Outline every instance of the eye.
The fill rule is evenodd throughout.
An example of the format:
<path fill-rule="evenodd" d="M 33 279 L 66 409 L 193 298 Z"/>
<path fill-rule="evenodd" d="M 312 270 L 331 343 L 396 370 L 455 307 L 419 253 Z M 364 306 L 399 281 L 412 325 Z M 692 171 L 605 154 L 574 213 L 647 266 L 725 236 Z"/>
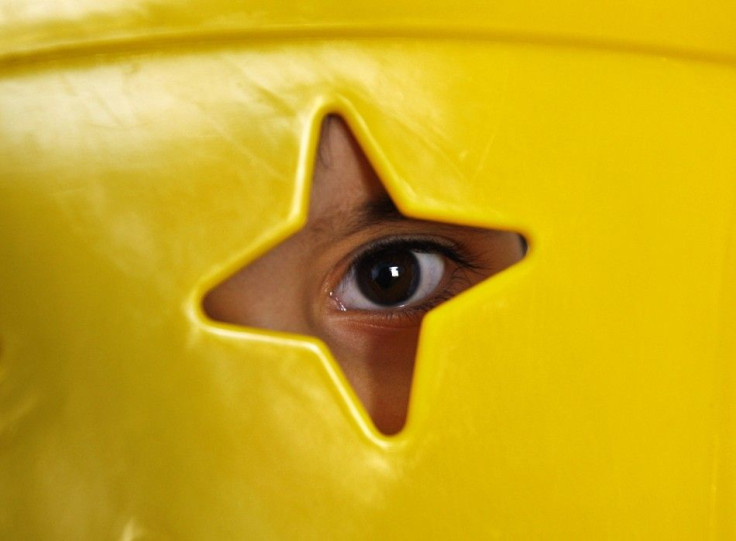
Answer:
<path fill-rule="evenodd" d="M 438 250 L 399 243 L 369 250 L 356 259 L 332 294 L 342 310 L 386 310 L 412 306 L 423 303 L 437 294 L 445 278 L 447 266 L 447 258 Z"/>

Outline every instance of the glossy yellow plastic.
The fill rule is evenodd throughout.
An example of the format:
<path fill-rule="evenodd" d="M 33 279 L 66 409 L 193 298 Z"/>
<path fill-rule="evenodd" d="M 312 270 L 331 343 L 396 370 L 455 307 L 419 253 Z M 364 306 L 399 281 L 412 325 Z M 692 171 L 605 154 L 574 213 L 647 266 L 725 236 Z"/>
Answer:
<path fill-rule="evenodd" d="M 59 539 L 735 539 L 736 527 L 736 4 L 729 0 L 695 3 L 685 0 L 519 0 L 442 2 L 85 0 L 0 1 L 0 539 Z M 377 434 L 324 346 L 314 339 L 213 324 L 200 313 L 201 296 L 213 285 L 299 228 L 303 222 L 320 118 L 331 111 L 344 115 L 402 211 L 413 216 L 523 231 L 531 250 L 525 261 L 432 312 L 425 320 L 407 427 L 395 438 Z"/>

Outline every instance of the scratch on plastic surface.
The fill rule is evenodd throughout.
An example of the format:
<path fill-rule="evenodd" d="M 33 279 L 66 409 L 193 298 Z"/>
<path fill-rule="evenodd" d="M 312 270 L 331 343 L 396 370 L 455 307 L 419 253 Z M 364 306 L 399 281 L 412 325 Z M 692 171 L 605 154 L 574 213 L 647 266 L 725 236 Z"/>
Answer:
<path fill-rule="evenodd" d="M 38 22 L 62 18 L 73 20 L 88 14 L 103 16 L 119 10 L 132 15 L 142 15 L 146 13 L 145 1 L 136 2 L 131 0 L 107 0 L 103 3 L 96 0 L 37 0 L 33 1 L 14 2 L 4 5 L 0 8 L 0 19 L 12 21 L 16 24 L 20 21 L 27 22 Z"/>
<path fill-rule="evenodd" d="M 233 148 L 241 155 L 264 168 L 267 173 L 275 178 L 279 178 L 281 174 L 270 162 L 254 151 L 246 144 L 242 141 L 238 140 L 232 133 L 218 122 L 213 119 L 207 108 L 198 102 L 193 103 L 200 111 L 207 124 L 226 141 L 232 144 Z M 276 93 L 270 90 L 264 85 L 259 84 L 254 80 L 252 73 L 246 72 L 243 66 L 226 55 L 220 55 L 220 58 L 227 64 L 246 76 L 247 80 L 256 84 L 259 91 L 267 94 L 269 104 L 277 104 L 277 109 L 287 113 L 287 116 L 296 116 L 295 109 Z"/>
<path fill-rule="evenodd" d="M 230 143 L 236 152 L 259 166 L 264 168 L 264 172 L 274 178 L 280 178 L 281 174 L 269 161 L 265 159 L 258 153 L 253 151 L 250 146 L 239 140 L 228 130 L 219 123 L 211 118 L 211 116 L 205 114 L 206 121 L 223 140 Z"/>
<path fill-rule="evenodd" d="M 231 67 L 236 71 L 244 76 L 245 80 L 253 84 L 260 92 L 266 96 L 269 103 L 274 105 L 275 108 L 290 115 L 294 115 L 295 107 L 282 95 L 290 95 L 287 93 L 283 93 L 271 89 L 273 76 L 269 73 L 266 78 L 267 84 L 261 84 L 253 74 L 260 72 L 258 68 L 254 69 L 246 69 L 246 66 L 237 61 L 228 54 L 222 54 L 218 56 L 225 64 Z"/>
<path fill-rule="evenodd" d="M 125 103 L 126 107 L 123 107 L 123 102 L 117 101 L 113 107 L 110 96 L 103 94 L 101 90 L 91 85 L 86 81 L 76 81 L 74 77 L 62 72 L 58 78 L 69 95 L 75 98 L 84 100 L 85 104 L 86 120 L 90 126 L 105 128 L 127 128 L 139 126 L 139 122 L 129 103 Z"/>
<path fill-rule="evenodd" d="M 426 131 L 426 127 L 420 126 L 410 128 L 413 136 L 431 149 L 430 155 L 437 155 L 442 157 L 444 162 L 450 165 L 453 173 L 457 178 L 462 178 L 463 174 L 461 169 L 458 165 L 455 156 L 442 145 L 429 136 L 424 133 Z M 442 134 L 436 130 L 432 133 L 438 134 L 442 139 Z"/>
<path fill-rule="evenodd" d="M 145 527 L 139 519 L 135 517 L 131 517 L 126 523 L 124 527 L 119 541 L 134 541 L 157 540 L 162 541 L 170 538 L 153 532 L 151 530 Z"/>
<path fill-rule="evenodd" d="M 488 136 L 486 144 L 484 146 L 471 179 L 471 183 L 476 183 L 481 175 L 488 160 L 498 135 L 500 127 L 498 122 L 496 122 L 492 133 Z M 497 107 L 498 110 L 506 110 L 505 106 L 508 99 L 508 91 L 510 76 L 510 70 L 507 68 L 504 73 L 503 84 L 503 90 L 501 103 Z"/>
<path fill-rule="evenodd" d="M 36 409 L 40 400 L 37 392 L 30 390 L 25 390 L 11 385 L 10 367 L 3 361 L 4 349 L 4 344 L 0 340 L 0 442 L 6 441 L 12 437 L 15 430 L 22 422 L 26 418 Z M 20 391 L 20 396 L 14 396 L 13 391 Z"/>

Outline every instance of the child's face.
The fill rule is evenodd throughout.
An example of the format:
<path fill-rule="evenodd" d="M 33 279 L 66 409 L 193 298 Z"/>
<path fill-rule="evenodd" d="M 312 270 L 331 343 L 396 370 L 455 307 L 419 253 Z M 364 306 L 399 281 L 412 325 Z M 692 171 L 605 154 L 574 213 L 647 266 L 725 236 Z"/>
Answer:
<path fill-rule="evenodd" d="M 404 425 L 421 320 L 429 310 L 475 284 L 521 260 L 524 250 L 521 238 L 515 233 L 478 229 L 405 218 L 398 212 L 343 121 L 332 116 L 325 123 L 314 175 L 308 220 L 304 228 L 212 290 L 203 301 L 206 313 L 215 320 L 247 326 L 316 336 L 326 343 L 380 431 L 389 434 L 398 432 Z"/>

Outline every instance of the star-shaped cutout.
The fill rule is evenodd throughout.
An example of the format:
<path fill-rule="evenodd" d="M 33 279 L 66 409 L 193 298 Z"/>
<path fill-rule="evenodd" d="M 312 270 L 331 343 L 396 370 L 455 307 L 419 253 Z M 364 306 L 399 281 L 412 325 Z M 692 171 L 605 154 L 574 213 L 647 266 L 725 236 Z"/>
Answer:
<path fill-rule="evenodd" d="M 429 310 L 524 258 L 524 238 L 513 232 L 475 228 L 409 218 L 401 214 L 345 122 L 337 116 L 328 116 L 324 122 L 315 160 L 308 218 L 301 230 L 212 289 L 204 298 L 204 310 L 212 319 L 231 324 L 315 336 L 325 342 L 379 431 L 388 435 L 401 431 L 406 419 L 421 321 Z"/>

